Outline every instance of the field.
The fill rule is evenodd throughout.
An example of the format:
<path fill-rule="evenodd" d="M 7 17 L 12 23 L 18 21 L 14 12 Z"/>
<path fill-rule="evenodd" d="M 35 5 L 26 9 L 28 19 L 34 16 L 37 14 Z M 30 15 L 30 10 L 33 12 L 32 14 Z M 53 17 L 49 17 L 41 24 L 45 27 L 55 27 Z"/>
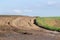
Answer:
<path fill-rule="evenodd" d="M 60 24 L 59 20 L 60 21 L 60 17 L 53 17 L 51 18 L 51 17 L 37 17 L 37 18 L 36 17 L 30 17 L 30 16 L 3 16 L 4 15 L 0 16 L 0 40 L 60 40 L 60 32 L 57 32 L 57 31 L 50 31 L 50 30 L 55 30 L 55 29 L 60 31 L 60 25 L 59 24 Z M 44 28 L 47 28 L 47 29 L 44 29 Z M 50 30 L 47 30 L 47 29 L 50 29 Z M 37 25 L 39 25 L 38 27 Z M 35 24 L 35 23 L 37 23 Z M 36 25 L 36 24 L 38 24 Z M 35 19 L 36 19 L 36 20 Z M 48 26 L 47 25 L 48 25 Z M 39 27 L 40 26 L 40 27 Z M 53 27 L 52 26 L 53 26 Z M 42 27 L 43 27 L 43 28 Z M 52 28 L 52 29 L 51 28 Z M 57 28 L 57 29 L 56 28 Z"/>
<path fill-rule="evenodd" d="M 37 25 L 46 29 L 52 30 L 55 31 L 60 31 L 60 17 L 36 17 L 36 23 Z"/>

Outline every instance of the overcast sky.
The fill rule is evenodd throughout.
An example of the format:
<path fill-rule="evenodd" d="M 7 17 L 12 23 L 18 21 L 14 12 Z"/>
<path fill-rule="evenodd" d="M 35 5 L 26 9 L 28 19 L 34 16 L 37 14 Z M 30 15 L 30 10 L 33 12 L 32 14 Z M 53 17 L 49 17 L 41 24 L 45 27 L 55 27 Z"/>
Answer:
<path fill-rule="evenodd" d="M 23 15 L 36 16 L 60 16 L 60 0 L 0 0 L 0 15 Z"/>

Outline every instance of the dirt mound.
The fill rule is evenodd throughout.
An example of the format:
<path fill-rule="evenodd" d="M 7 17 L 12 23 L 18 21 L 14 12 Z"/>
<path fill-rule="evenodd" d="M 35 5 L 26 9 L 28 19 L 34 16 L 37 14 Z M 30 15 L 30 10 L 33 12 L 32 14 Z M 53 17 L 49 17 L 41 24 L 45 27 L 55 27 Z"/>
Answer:
<path fill-rule="evenodd" d="M 13 28 L 24 30 L 39 30 L 39 27 L 35 26 L 34 23 L 34 17 L 24 16 L 0 16 L 0 29 L 5 29 L 3 28 L 10 29 L 15 29 Z"/>
<path fill-rule="evenodd" d="M 30 17 L 32 18 L 28 17 L 19 17 L 15 19 L 10 22 L 10 25 L 17 28 L 25 30 L 33 30 L 31 29 L 35 30 L 39 30 L 39 27 L 34 26 L 34 22 L 33 24 L 34 20 L 34 18 Z"/>

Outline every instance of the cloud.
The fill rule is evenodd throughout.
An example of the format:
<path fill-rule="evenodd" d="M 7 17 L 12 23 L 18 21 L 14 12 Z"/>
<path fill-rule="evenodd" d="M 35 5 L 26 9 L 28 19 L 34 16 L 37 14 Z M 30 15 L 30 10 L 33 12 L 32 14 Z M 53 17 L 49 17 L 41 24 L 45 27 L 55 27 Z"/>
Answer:
<path fill-rule="evenodd" d="M 15 13 L 19 13 L 28 12 L 32 12 L 32 10 L 28 9 L 19 10 L 15 9 L 12 11 Z"/>
<path fill-rule="evenodd" d="M 58 2 L 55 1 L 48 1 L 48 5 L 54 5 Z"/>
<path fill-rule="evenodd" d="M 24 9 L 24 12 L 32 12 L 32 10 L 28 9 Z"/>
<path fill-rule="evenodd" d="M 13 12 L 18 13 L 22 13 L 22 11 L 17 9 L 14 9 Z"/>
<path fill-rule="evenodd" d="M 48 1 L 48 6 L 51 7 L 60 8 L 60 2 L 58 1 Z"/>

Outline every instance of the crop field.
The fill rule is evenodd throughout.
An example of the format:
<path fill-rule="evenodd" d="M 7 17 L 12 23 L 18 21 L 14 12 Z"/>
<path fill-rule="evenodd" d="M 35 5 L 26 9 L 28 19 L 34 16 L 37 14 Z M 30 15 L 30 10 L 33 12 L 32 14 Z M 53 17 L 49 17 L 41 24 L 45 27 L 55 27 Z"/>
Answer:
<path fill-rule="evenodd" d="M 36 17 L 36 23 L 37 25 L 46 29 L 52 30 L 55 31 L 60 31 L 60 17 Z"/>

